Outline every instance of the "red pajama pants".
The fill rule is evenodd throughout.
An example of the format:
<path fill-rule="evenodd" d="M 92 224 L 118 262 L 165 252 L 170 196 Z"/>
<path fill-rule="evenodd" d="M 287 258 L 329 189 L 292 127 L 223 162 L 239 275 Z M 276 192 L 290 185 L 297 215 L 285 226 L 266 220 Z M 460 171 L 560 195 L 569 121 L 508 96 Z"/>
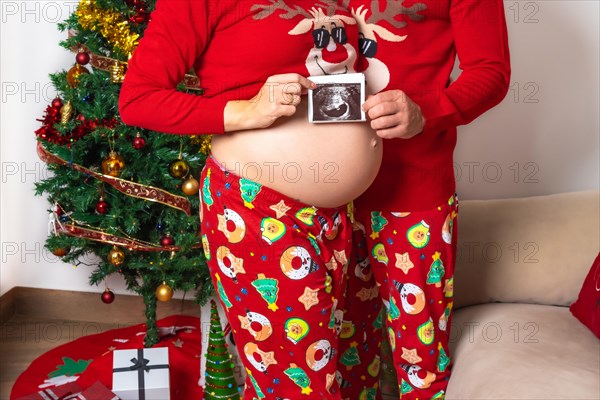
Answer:
<path fill-rule="evenodd" d="M 213 157 L 209 157 L 201 176 L 201 205 L 202 241 L 213 283 L 232 329 L 237 348 L 247 373 L 244 399 L 327 399 L 368 400 L 380 399 L 379 380 L 382 329 L 389 336 L 402 399 L 443 399 L 450 373 L 448 341 L 450 332 L 457 228 L 458 199 L 454 195 L 445 203 L 431 210 L 415 212 L 358 212 L 355 220 L 352 206 L 336 208 L 317 208 L 297 201 L 269 188 L 222 169 Z"/>
<path fill-rule="evenodd" d="M 354 242 L 356 263 L 373 272 L 373 278 L 379 289 L 380 300 L 365 299 L 362 307 L 350 307 L 345 319 L 360 321 L 367 327 L 365 333 L 377 334 L 373 329 L 381 326 L 380 318 L 372 319 L 372 314 L 359 311 L 371 308 L 374 301 L 383 301 L 384 324 L 390 343 L 399 385 L 400 399 L 443 399 L 450 378 L 451 366 L 449 343 L 453 294 L 453 278 L 456 258 L 457 234 L 458 196 L 453 195 L 444 203 L 430 210 L 415 212 L 385 212 L 356 210 L 356 225 L 360 228 Z M 363 291 L 370 287 L 371 282 L 361 283 L 355 279 L 354 284 Z M 349 282 L 348 303 L 351 292 L 360 293 L 351 288 L 353 283 Z"/>
<path fill-rule="evenodd" d="M 352 226 L 348 207 L 332 208 L 317 208 L 299 202 L 276 191 L 222 169 L 213 157 L 209 157 L 201 175 L 201 205 L 200 214 L 203 247 L 214 286 L 231 326 L 235 342 L 247 374 L 244 399 L 341 399 L 340 384 L 344 382 L 336 371 L 341 350 L 338 346 L 338 338 L 342 328 L 347 271 L 352 250 Z M 353 353 L 345 356 L 349 364 L 354 362 Z"/>

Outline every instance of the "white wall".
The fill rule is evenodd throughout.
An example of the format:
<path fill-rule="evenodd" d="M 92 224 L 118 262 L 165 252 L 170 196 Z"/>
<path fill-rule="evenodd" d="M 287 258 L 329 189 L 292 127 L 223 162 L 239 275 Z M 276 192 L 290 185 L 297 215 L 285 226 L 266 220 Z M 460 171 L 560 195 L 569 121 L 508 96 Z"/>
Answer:
<path fill-rule="evenodd" d="M 505 1 L 513 69 L 511 90 L 502 104 L 459 132 L 459 143 L 455 153 L 459 195 L 463 199 L 518 197 L 599 188 L 599 46 L 598 1 Z M 54 25 L 71 14 L 77 2 L 20 2 L 2 1 L 1 47 L 2 79 L 1 155 L 2 175 L 1 208 L 1 229 L 2 261 L 0 287 L 1 295 L 14 286 L 24 286 L 89 291 L 88 278 L 91 267 L 65 265 L 42 248 L 47 232 L 46 199 L 33 196 L 33 183 L 46 175 L 46 169 L 35 153 L 34 130 L 41 126 L 36 120 L 55 94 L 47 74 L 72 66 L 74 56 L 56 44 L 64 37 Z M 123 283 L 115 276 L 108 284 L 116 293 L 125 293 Z"/>

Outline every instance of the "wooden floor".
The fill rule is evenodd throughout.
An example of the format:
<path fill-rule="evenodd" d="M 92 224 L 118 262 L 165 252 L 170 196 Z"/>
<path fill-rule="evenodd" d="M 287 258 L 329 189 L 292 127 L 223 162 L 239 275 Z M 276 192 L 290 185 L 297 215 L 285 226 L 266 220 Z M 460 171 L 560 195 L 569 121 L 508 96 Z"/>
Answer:
<path fill-rule="evenodd" d="M 94 334 L 121 327 L 145 322 L 143 301 L 137 296 L 117 295 L 114 302 L 109 305 L 100 302 L 100 293 L 90 293 L 16 287 L 0 298 L 0 400 L 8 400 L 14 382 L 34 359 L 53 348 L 85 335 Z M 166 303 L 159 303 L 156 317 L 161 318 L 175 314 L 199 316 L 199 306 L 191 301 L 173 300 Z M 383 395 L 383 400 L 393 400 L 397 397 Z"/>
<path fill-rule="evenodd" d="M 137 296 L 117 295 L 114 302 L 109 305 L 100 302 L 100 293 L 90 293 L 24 288 L 19 287 L 13 289 L 0 298 L 0 400 L 8 400 L 14 382 L 33 360 L 47 351 L 85 335 L 94 334 L 121 327 L 145 322 L 143 301 Z M 172 300 L 166 303 L 160 303 L 157 313 L 159 318 L 175 314 L 182 314 L 199 316 L 200 307 L 191 301 Z"/>

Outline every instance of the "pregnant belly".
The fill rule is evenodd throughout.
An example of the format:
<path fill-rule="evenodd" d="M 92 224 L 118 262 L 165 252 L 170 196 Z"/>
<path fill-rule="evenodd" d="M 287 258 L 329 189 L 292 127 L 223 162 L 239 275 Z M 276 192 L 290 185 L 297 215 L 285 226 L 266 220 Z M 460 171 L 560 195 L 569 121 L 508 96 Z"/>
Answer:
<path fill-rule="evenodd" d="M 303 100 L 294 116 L 281 118 L 269 128 L 234 132 L 229 134 L 212 136 L 212 155 L 226 169 L 236 174 L 264 185 L 305 203 L 322 207 L 334 207 L 341 206 L 357 197 L 365 191 L 373 181 L 381 164 L 383 143 L 366 122 L 312 124 L 307 121 L 306 99 Z"/>

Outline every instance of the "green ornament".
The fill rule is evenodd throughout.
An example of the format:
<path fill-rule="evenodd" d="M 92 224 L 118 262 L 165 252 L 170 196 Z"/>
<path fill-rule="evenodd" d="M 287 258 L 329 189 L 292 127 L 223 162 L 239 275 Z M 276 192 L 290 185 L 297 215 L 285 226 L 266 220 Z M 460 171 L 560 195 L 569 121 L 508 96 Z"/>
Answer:
<path fill-rule="evenodd" d="M 384 227 L 388 224 L 388 220 L 380 214 L 382 213 L 378 211 L 373 211 L 371 214 L 371 223 L 373 234 L 377 234 L 382 231 Z"/>
<path fill-rule="evenodd" d="M 279 307 L 275 304 L 278 296 L 278 280 L 270 278 L 266 278 L 264 274 L 258 274 L 256 280 L 252 282 L 252 286 L 254 286 L 263 299 L 268 303 L 268 308 L 273 311 L 276 311 Z"/>
<path fill-rule="evenodd" d="M 440 253 L 436 251 L 432 257 L 434 261 L 433 262 L 428 273 L 426 284 L 433 284 L 437 287 L 441 287 L 441 281 L 445 271 L 443 264 L 440 258 Z"/>
<path fill-rule="evenodd" d="M 256 197 L 260 191 L 262 186 L 258 183 L 249 180 L 241 177 L 239 181 L 241 196 L 244 201 L 244 205 L 251 209 L 255 208 L 252 202 Z"/>
<path fill-rule="evenodd" d="M 215 274 L 217 281 L 217 293 L 227 309 L 227 310 L 233 306 L 228 297 L 225 291 L 218 273 Z"/>
<path fill-rule="evenodd" d="M 370 400 L 374 400 L 376 399 L 377 389 L 372 387 L 368 388 L 363 388 L 359 396 L 359 399 Z"/>
<path fill-rule="evenodd" d="M 389 305 L 388 310 L 388 319 L 391 321 L 399 318 L 400 316 L 400 311 L 393 298 L 391 298 L 389 302 L 385 305 Z"/>
<path fill-rule="evenodd" d="M 208 169 L 207 173 L 203 182 L 202 191 L 203 200 L 206 205 L 210 207 L 214 202 L 210 190 L 210 181 L 211 169 Z"/>
<path fill-rule="evenodd" d="M 248 377 L 249 377 L 254 388 L 257 396 L 258 396 L 258 399 L 262 399 L 266 397 L 265 396 L 255 379 L 252 375 L 252 372 L 247 367 L 246 370 Z"/>
<path fill-rule="evenodd" d="M 284 372 L 295 384 L 302 388 L 301 393 L 308 395 L 313 391 L 310 387 L 310 380 L 305 372 L 295 364 L 291 363 L 289 368 L 287 368 Z"/>
<path fill-rule="evenodd" d="M 383 322 L 384 308 L 382 307 L 377 317 L 373 322 L 373 326 L 375 330 L 380 329 L 382 328 L 383 324 Z"/>
<path fill-rule="evenodd" d="M 319 255 L 321 254 L 321 250 L 316 240 L 310 233 L 308 237 L 311 244 L 315 250 L 316 254 Z"/>
<path fill-rule="evenodd" d="M 437 364 L 437 368 L 439 372 L 444 372 L 449 364 L 450 360 L 445 351 L 441 343 L 438 343 L 439 356 L 438 357 Z"/>
<path fill-rule="evenodd" d="M 346 366 L 347 370 L 351 370 L 353 366 L 358 365 L 361 363 L 359 355 L 357 348 L 358 342 L 353 342 L 347 350 L 340 356 L 339 362 Z"/>
<path fill-rule="evenodd" d="M 407 382 L 403 379 L 401 381 L 400 389 L 400 393 L 403 395 L 411 392 L 414 390 L 412 386 Z"/>

